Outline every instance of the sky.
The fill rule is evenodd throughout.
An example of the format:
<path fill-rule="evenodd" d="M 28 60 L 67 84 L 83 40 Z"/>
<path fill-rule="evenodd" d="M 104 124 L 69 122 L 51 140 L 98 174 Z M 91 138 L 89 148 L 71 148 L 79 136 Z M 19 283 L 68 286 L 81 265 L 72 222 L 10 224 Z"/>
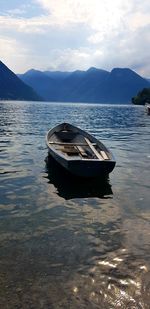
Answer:
<path fill-rule="evenodd" d="M 48 70 L 54 71 L 57 70 L 63 71 L 86 70 L 91 67 L 95 67 L 110 71 L 115 67 L 126 67 L 130 68 L 142 76 L 150 78 L 150 0 L 63 0 L 0 0 L 0 60 L 4 62 L 8 67 L 16 73 L 23 73 L 32 68 L 43 71 Z"/>

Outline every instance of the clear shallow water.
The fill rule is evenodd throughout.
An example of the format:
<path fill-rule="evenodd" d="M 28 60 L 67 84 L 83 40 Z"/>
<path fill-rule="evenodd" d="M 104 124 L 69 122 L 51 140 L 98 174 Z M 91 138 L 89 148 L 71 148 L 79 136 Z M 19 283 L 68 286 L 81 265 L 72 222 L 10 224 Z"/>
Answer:
<path fill-rule="evenodd" d="M 150 147 L 150 118 L 145 114 L 144 107 L 78 104 L 59 104 L 16 102 L 0 102 L 0 109 L 0 272 L 0 303 L 3 308 L 124 308 L 149 308 L 150 292 Z M 117 164 L 107 183 L 76 181 L 64 173 L 51 161 L 46 164 L 47 152 L 45 141 L 45 135 L 48 129 L 63 121 L 70 122 L 88 131 L 104 142 L 110 149 L 116 157 Z"/>

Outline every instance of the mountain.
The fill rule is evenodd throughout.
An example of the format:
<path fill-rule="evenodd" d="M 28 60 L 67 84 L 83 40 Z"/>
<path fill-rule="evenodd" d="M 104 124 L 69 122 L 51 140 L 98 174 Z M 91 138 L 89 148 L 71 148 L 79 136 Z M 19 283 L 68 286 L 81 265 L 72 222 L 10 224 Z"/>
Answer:
<path fill-rule="evenodd" d="M 76 83 L 75 88 L 74 86 L 72 90 L 71 88 L 71 94 L 70 100 L 74 101 L 75 100 L 83 102 L 102 102 L 101 99 L 102 98 L 97 96 L 101 95 L 102 90 L 100 87 L 96 96 L 95 94 L 95 91 L 99 86 L 102 83 L 108 78 L 109 74 L 110 73 L 106 71 L 101 69 L 93 68 L 93 67 L 85 71 L 80 71 L 80 79 L 78 83 L 78 76 L 75 76 L 76 71 L 74 74 L 73 72 L 71 77 L 70 75 L 68 79 L 70 80 L 70 78 L 75 79 Z M 69 96 L 68 94 L 68 98 L 69 100 Z"/>
<path fill-rule="evenodd" d="M 80 88 L 82 95 L 82 101 L 86 102 L 87 98 L 89 98 L 89 102 L 100 102 L 104 103 L 107 102 L 106 98 L 107 96 L 107 92 L 105 93 L 103 88 L 105 83 L 107 83 L 107 81 L 109 78 L 110 73 L 107 71 L 94 68 L 90 68 L 87 72 L 87 75 L 85 80 L 82 84 Z M 85 92 L 85 88 L 89 89 Z M 111 100 L 108 102 L 111 103 L 112 97 Z"/>
<path fill-rule="evenodd" d="M 27 85 L 16 75 L 2 62 L 0 60 L 0 99 L 9 100 L 24 100 L 37 101 L 41 100 L 41 98 L 31 87 Z"/>
<path fill-rule="evenodd" d="M 24 82 L 30 86 L 41 96 L 47 101 L 77 102 L 116 103 L 131 103 L 131 98 L 139 91 L 144 88 L 149 87 L 150 83 L 135 72 L 130 69 L 126 68 L 115 68 L 110 72 L 92 67 L 86 71 L 82 71 L 78 70 L 73 72 L 61 72 L 57 71 L 53 72 L 49 71 L 41 72 L 33 69 L 19 76 Z"/>
<path fill-rule="evenodd" d="M 62 80 L 70 75 L 72 72 L 68 72 L 56 71 L 44 71 L 45 74 L 50 77 L 54 79 L 57 79 Z"/>
<path fill-rule="evenodd" d="M 35 91 L 47 101 L 57 101 L 61 100 L 61 98 L 65 96 L 65 92 L 71 91 L 70 90 L 71 84 L 70 87 L 66 80 L 66 82 L 64 82 L 65 79 L 73 73 L 71 72 L 65 72 L 53 71 L 55 72 L 47 71 L 43 72 L 36 70 L 32 69 L 23 74 L 18 74 L 18 77 L 24 82 L 28 85 L 32 87 Z M 71 80 L 70 79 L 70 83 L 73 84 Z M 60 92 L 62 92 L 61 94 L 60 96 Z"/>
<path fill-rule="evenodd" d="M 149 84 L 146 80 L 130 69 L 126 68 L 115 68 L 107 75 L 106 79 L 101 82 L 94 90 L 91 94 L 92 98 L 95 102 L 99 102 L 99 99 L 101 102 L 120 103 L 130 103 L 132 98 L 137 92 L 145 87 L 148 87 Z"/>
<path fill-rule="evenodd" d="M 59 78 L 52 78 L 45 73 L 37 70 L 32 69 L 21 75 L 21 74 L 18 75 L 21 80 L 29 86 L 33 88 L 40 96 L 44 98 L 44 100 L 51 101 L 57 101 L 58 90 L 59 82 Z"/>

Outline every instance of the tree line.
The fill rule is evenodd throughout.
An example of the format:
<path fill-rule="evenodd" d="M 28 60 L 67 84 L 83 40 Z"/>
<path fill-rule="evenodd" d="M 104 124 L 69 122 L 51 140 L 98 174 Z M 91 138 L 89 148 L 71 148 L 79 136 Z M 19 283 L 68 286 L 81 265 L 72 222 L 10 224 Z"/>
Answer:
<path fill-rule="evenodd" d="M 133 97 L 132 98 L 132 103 L 138 105 L 145 105 L 145 103 L 150 103 L 150 88 L 145 88 L 141 91 L 139 91 L 137 95 Z"/>

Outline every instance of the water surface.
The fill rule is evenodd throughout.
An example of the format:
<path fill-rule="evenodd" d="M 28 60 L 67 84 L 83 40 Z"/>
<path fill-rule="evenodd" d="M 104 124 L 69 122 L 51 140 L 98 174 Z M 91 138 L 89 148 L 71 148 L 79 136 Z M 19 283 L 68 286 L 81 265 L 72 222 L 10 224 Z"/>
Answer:
<path fill-rule="evenodd" d="M 150 290 L 150 158 L 150 118 L 145 114 L 144 107 L 113 105 L 48 103 L 16 102 L 0 102 L 0 109 L 0 273 L 0 303 L 2 308 L 99 308 L 103 309 L 112 308 L 149 308 Z M 57 166 L 53 160 L 47 161 L 47 150 L 45 142 L 45 136 L 48 129 L 63 121 L 69 122 L 86 130 L 98 138 L 108 146 L 115 156 L 117 163 L 114 170 L 107 181 L 78 181 L 70 177 Z"/>

